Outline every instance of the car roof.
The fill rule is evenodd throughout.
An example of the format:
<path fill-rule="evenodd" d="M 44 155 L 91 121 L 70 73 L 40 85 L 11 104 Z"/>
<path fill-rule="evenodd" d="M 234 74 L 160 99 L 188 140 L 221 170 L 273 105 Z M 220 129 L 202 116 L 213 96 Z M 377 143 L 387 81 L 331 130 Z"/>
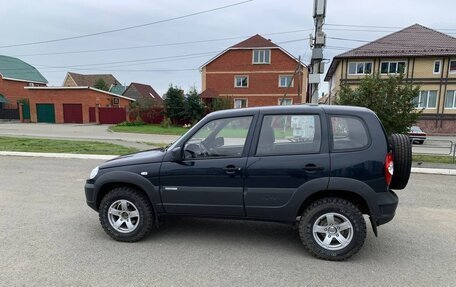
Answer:
<path fill-rule="evenodd" d="M 359 113 L 372 112 L 372 111 L 364 107 L 349 106 L 337 105 L 328 105 L 306 104 L 300 105 L 273 106 L 256 107 L 237 109 L 232 109 L 216 111 L 211 113 L 210 116 L 218 116 L 216 117 L 225 116 L 239 116 L 246 115 L 258 112 L 269 113 L 280 113 L 301 112 L 324 111 L 327 113 L 349 113 L 354 114 Z"/>

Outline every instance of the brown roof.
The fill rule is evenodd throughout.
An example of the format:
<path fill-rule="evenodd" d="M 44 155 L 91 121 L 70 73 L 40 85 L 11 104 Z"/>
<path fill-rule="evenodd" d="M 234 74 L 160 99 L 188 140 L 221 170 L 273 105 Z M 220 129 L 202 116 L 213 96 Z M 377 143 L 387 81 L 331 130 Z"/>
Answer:
<path fill-rule="evenodd" d="M 147 98 L 147 97 L 151 97 L 155 100 L 162 102 L 163 100 L 159 95 L 150 85 L 132 82 L 130 85 L 131 86 L 135 87 L 138 92 L 144 97 Z"/>
<path fill-rule="evenodd" d="M 201 98 L 217 98 L 219 96 L 218 92 L 217 92 L 213 89 L 211 88 L 209 88 L 205 90 L 200 94 Z"/>
<path fill-rule="evenodd" d="M 340 59 L 347 58 L 385 57 L 412 57 L 435 56 L 441 56 L 456 55 L 456 38 L 418 24 L 411 26 L 354 49 L 334 57 L 325 79 L 327 81 L 334 72 Z"/>
<path fill-rule="evenodd" d="M 242 49 L 247 49 L 245 50 L 252 49 L 263 48 L 278 49 L 285 53 L 286 54 L 291 58 L 297 62 L 298 62 L 298 58 L 295 57 L 285 50 L 271 41 L 271 40 L 265 38 L 257 34 L 235 45 L 228 48 L 217 55 L 201 66 L 200 69 L 201 69 L 218 58 L 222 55 L 231 50 Z M 305 67 L 306 67 L 302 62 L 300 63 Z"/>
<path fill-rule="evenodd" d="M 270 40 L 266 39 L 258 34 L 255 35 L 231 47 L 232 48 L 273 48 L 280 47 L 274 43 Z"/>
<path fill-rule="evenodd" d="M 96 81 L 100 79 L 100 78 L 104 80 L 108 87 L 110 87 L 113 85 L 120 84 L 120 82 L 111 74 L 86 74 L 86 75 L 70 72 L 68 72 L 68 74 L 75 82 L 77 86 L 89 86 L 93 87 L 95 85 Z"/>
<path fill-rule="evenodd" d="M 365 57 L 380 57 L 389 56 L 393 57 L 414 56 L 433 56 L 456 55 L 456 38 L 450 36 L 423 26 L 418 24 L 413 25 L 369 43 L 360 47 L 339 55 L 335 57 L 342 58 Z"/>

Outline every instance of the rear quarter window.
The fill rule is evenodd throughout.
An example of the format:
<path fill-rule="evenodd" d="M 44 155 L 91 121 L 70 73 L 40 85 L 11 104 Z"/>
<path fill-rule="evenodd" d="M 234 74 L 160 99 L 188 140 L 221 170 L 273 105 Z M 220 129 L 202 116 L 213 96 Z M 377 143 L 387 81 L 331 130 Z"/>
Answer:
<path fill-rule="evenodd" d="M 332 150 L 336 151 L 357 150 L 364 149 L 369 145 L 370 141 L 369 134 L 364 121 L 360 118 L 353 116 L 338 115 L 330 116 L 331 122 L 330 120 L 332 131 L 332 141 L 331 139 Z"/>

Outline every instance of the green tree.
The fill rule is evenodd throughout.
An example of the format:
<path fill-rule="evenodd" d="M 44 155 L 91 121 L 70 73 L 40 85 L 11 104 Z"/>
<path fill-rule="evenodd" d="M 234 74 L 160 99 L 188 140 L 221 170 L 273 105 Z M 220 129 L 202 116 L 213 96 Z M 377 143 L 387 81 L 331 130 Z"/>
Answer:
<path fill-rule="evenodd" d="M 110 90 L 109 89 L 109 88 L 105 81 L 101 78 L 97 79 L 94 85 L 94 88 L 106 91 Z"/>
<path fill-rule="evenodd" d="M 215 111 L 227 109 L 231 109 L 233 107 L 232 104 L 232 100 L 228 97 L 222 97 L 218 98 L 214 98 L 212 102 L 209 107 L 210 112 Z"/>
<path fill-rule="evenodd" d="M 386 79 L 382 79 L 377 75 L 372 75 L 362 79 L 358 88 L 354 90 L 350 88 L 347 84 L 342 84 L 338 99 L 336 103 L 343 105 L 349 105 L 366 107 L 374 111 L 382 122 L 388 134 L 399 133 L 407 133 L 410 126 L 417 122 L 423 110 L 416 111 L 414 99 L 419 95 L 419 87 L 405 81 L 402 75 L 395 77 L 392 76 Z"/>
<path fill-rule="evenodd" d="M 185 109 L 186 119 L 187 119 L 193 124 L 194 124 L 201 119 L 204 115 L 205 111 L 205 107 L 201 100 L 200 96 L 197 91 L 195 87 L 194 87 L 192 88 L 191 88 L 186 99 L 185 100 Z"/>
<path fill-rule="evenodd" d="M 149 117 L 155 112 L 157 112 L 153 109 L 156 108 L 156 104 L 154 100 L 151 98 L 144 98 L 142 97 L 130 104 L 130 110 L 129 112 L 131 116 L 131 118 L 133 118 L 135 122 L 143 122 L 142 116 L 146 116 Z"/>
<path fill-rule="evenodd" d="M 182 122 L 186 115 L 185 114 L 184 91 L 176 86 L 171 85 L 165 95 L 164 103 L 165 107 L 165 116 L 169 118 L 173 124 L 177 124 Z"/>

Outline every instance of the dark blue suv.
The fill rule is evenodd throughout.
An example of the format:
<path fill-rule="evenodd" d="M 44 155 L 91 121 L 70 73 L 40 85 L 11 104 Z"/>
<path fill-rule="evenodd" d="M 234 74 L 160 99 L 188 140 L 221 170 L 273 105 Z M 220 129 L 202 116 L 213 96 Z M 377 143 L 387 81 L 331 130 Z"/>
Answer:
<path fill-rule="evenodd" d="M 141 239 L 157 226 L 161 217 L 168 215 L 195 216 L 273 221 L 298 225 L 300 238 L 307 250 L 317 257 L 330 260 L 344 260 L 356 253 L 363 245 L 366 235 L 366 224 L 362 214 L 368 215 L 375 234 L 378 226 L 393 219 L 399 199 L 391 189 L 401 189 L 406 186 L 410 173 L 411 151 L 409 139 L 404 135 L 393 135 L 389 140 L 380 121 L 372 111 L 358 107 L 301 105 L 293 106 L 250 108 L 215 112 L 208 115 L 168 148 L 156 149 L 118 157 L 95 168 L 85 186 L 87 204 L 98 212 L 103 229 L 115 240 L 131 242 Z"/>

